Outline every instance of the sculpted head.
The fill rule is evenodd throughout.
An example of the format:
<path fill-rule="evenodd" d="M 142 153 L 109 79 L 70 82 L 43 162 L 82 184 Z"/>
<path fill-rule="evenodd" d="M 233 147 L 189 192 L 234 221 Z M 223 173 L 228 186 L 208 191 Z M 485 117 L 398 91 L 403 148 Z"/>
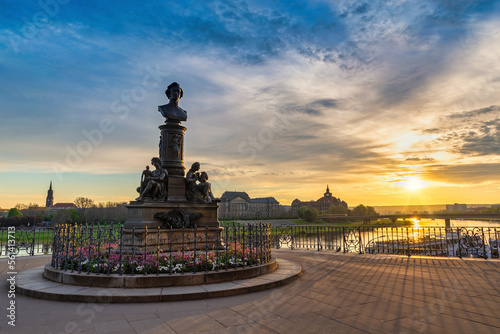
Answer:
<path fill-rule="evenodd" d="M 161 160 L 157 157 L 153 157 L 151 161 L 151 164 L 154 166 L 156 166 L 156 163 L 159 167 L 161 164 Z"/>
<path fill-rule="evenodd" d="M 196 162 L 192 164 L 191 169 L 197 171 L 200 169 L 200 163 L 198 162 Z"/>
<path fill-rule="evenodd" d="M 168 86 L 165 92 L 166 95 L 169 100 L 173 98 L 177 100 L 179 100 L 183 95 L 183 91 L 179 84 L 176 82 L 174 82 Z"/>

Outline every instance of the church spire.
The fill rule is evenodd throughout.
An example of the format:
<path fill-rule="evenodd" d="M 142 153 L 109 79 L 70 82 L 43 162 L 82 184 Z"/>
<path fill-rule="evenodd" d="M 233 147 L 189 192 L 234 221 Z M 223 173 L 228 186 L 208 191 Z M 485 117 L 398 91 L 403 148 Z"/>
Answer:
<path fill-rule="evenodd" d="M 52 188 L 52 180 L 50 183 L 49 191 L 48 189 L 46 200 L 46 207 L 48 208 L 53 207 L 54 203 L 53 191 Z"/>

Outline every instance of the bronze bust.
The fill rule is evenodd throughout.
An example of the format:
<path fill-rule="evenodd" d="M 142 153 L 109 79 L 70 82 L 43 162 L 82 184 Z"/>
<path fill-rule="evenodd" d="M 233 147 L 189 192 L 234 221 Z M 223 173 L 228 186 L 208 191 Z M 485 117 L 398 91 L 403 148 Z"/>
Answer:
<path fill-rule="evenodd" d="M 183 90 L 177 82 L 174 82 L 168 86 L 165 92 L 166 95 L 169 100 L 169 104 L 159 106 L 158 111 L 166 118 L 165 122 L 172 121 L 187 121 L 187 112 L 179 107 L 178 103 L 180 99 L 183 95 Z"/>

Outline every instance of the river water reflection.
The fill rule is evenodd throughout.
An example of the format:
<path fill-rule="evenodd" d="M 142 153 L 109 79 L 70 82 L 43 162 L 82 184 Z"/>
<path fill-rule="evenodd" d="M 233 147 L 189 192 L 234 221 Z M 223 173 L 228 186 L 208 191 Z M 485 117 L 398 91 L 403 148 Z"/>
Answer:
<path fill-rule="evenodd" d="M 492 221 L 484 220 L 455 220 L 450 220 L 451 227 L 500 227 L 500 220 L 490 220 Z M 445 219 L 420 219 L 422 220 L 411 219 L 414 223 L 414 228 L 423 227 L 436 226 L 445 227 Z"/>
<path fill-rule="evenodd" d="M 318 250 L 333 250 L 339 252 L 346 252 L 380 254 L 418 255 L 427 256 L 463 256 L 498 258 L 500 250 L 500 222 L 461 220 L 452 220 L 450 228 L 446 228 L 444 219 L 428 219 L 420 220 L 412 219 L 413 225 L 401 227 L 378 227 L 374 225 L 365 225 L 358 227 L 327 226 L 323 225 L 313 226 L 301 226 L 273 227 L 273 241 L 276 247 Z"/>

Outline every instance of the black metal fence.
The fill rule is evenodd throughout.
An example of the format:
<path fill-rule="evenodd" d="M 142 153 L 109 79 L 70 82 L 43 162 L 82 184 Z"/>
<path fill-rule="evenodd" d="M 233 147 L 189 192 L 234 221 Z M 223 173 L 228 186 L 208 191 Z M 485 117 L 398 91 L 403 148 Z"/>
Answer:
<path fill-rule="evenodd" d="M 499 258 L 500 246 L 500 227 L 456 227 L 452 228 L 440 227 L 363 227 L 353 228 L 329 226 L 289 226 L 285 227 L 272 227 L 272 246 L 278 248 L 322 250 L 332 250 L 338 252 L 351 252 L 363 254 L 386 254 L 430 256 Z"/>
<path fill-rule="evenodd" d="M 162 246 L 153 251 L 132 252 L 134 256 L 142 256 L 134 262 L 154 259 L 153 253 L 160 255 L 169 254 L 174 261 L 178 254 L 193 255 L 193 247 L 197 249 L 196 256 L 214 254 L 218 257 L 212 261 L 219 270 L 219 264 L 229 263 L 230 255 L 243 253 L 243 259 L 255 258 L 255 253 L 259 255 L 259 262 L 266 261 L 270 256 L 270 248 L 325 250 L 348 253 L 413 255 L 428 256 L 500 258 L 500 227 L 378 227 L 363 227 L 353 228 L 329 226 L 300 226 L 272 227 L 268 224 L 248 225 L 225 224 L 224 229 L 218 232 L 221 245 L 215 249 L 188 244 L 179 251 Z M 12 253 L 17 256 L 53 254 L 53 263 L 59 267 L 64 263 L 75 254 L 82 255 L 82 265 L 79 270 L 77 261 L 76 270 L 95 271 L 84 264 L 84 249 L 95 256 L 92 260 L 100 272 L 109 271 L 102 258 L 107 260 L 111 254 L 120 254 L 119 245 L 123 238 L 123 229 L 120 225 L 90 226 L 26 227 L 17 227 L 13 230 L 0 229 L 0 257 L 5 257 Z M 204 264 L 190 268 L 195 271 L 215 268 L 209 261 L 211 256 L 206 256 Z M 204 229 L 197 229 L 198 236 L 208 232 Z M 171 272 L 178 272 L 180 267 L 176 269 L 165 266 Z M 136 268 L 129 268 L 129 272 L 138 272 Z M 237 247 L 227 248 L 233 243 Z M 126 256 L 130 257 L 130 253 L 121 253 Z M 228 255 L 219 259 L 220 254 Z M 154 248 L 153 242 L 148 245 Z M 240 261 L 241 266 L 245 262 L 249 261 Z M 232 259 L 230 264 L 235 267 Z M 112 273 L 114 268 L 109 268 Z"/>
<path fill-rule="evenodd" d="M 0 257 L 6 257 L 10 254 L 17 256 L 22 256 L 48 254 L 52 253 L 52 247 L 54 231 L 52 227 L 38 226 L 35 225 L 30 227 L 6 227 L 0 229 Z"/>
<path fill-rule="evenodd" d="M 145 275 L 152 274 L 169 274 L 191 272 L 203 272 L 225 270 L 233 268 L 249 267 L 271 262 L 270 224 L 260 224 L 253 226 L 239 226 L 233 225 L 210 230 L 206 228 L 196 228 L 188 230 L 146 229 L 128 229 L 121 226 L 73 226 L 67 225 L 54 227 L 52 266 L 57 269 L 81 273 Z M 175 238 L 176 233 L 182 236 L 180 240 Z"/>

